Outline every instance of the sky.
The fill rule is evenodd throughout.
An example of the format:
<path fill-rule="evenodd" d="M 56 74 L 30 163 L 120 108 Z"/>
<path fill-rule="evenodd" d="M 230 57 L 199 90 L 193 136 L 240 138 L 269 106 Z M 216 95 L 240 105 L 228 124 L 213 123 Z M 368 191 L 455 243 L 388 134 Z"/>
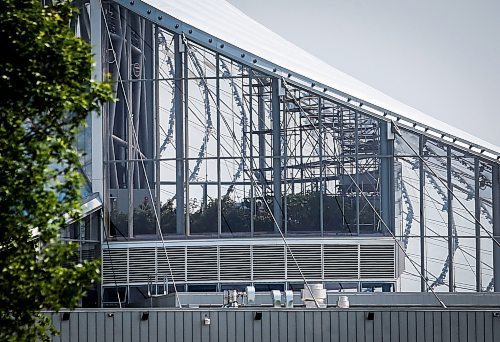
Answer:
<path fill-rule="evenodd" d="M 496 102 L 500 97 L 500 1 L 496 0 L 418 0 L 227 0 L 247 15 L 274 31 L 283 37 L 340 70 L 402 102 L 491 143 L 500 146 L 500 108 Z"/>

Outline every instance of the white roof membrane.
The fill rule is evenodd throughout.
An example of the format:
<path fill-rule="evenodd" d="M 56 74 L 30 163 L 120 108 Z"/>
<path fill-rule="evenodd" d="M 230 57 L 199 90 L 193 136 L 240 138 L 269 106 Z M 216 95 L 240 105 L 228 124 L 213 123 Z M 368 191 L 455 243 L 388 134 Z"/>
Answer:
<path fill-rule="evenodd" d="M 500 153 L 500 147 L 491 144 L 398 101 L 372 87 L 333 67 L 293 44 L 251 18 L 224 0 L 145 0 L 144 2 L 173 17 L 183 22 L 207 33 L 221 40 L 238 47 L 263 59 L 315 81 L 319 84 L 323 84 L 399 115 L 404 118 L 417 122 L 497 153 Z"/>

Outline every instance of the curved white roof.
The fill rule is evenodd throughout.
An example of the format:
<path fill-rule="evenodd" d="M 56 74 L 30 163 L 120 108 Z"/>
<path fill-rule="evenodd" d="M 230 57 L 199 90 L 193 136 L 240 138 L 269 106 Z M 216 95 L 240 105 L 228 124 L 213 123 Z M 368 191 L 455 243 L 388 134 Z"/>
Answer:
<path fill-rule="evenodd" d="M 238 47 L 263 59 L 315 81 L 362 100 L 411 120 L 433 128 L 491 151 L 499 155 L 500 147 L 494 145 L 423 113 L 390 97 L 374 88 L 331 66 L 293 44 L 254 20 L 224 0 L 145 0 L 144 2 L 173 17 L 183 22 L 207 33 L 221 40 Z"/>

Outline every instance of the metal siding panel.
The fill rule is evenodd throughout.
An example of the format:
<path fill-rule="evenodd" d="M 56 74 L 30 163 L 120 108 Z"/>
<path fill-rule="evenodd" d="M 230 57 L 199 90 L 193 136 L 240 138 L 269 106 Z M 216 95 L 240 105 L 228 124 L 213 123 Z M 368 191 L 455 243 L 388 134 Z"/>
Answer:
<path fill-rule="evenodd" d="M 242 311 L 235 311 L 235 322 L 236 320 L 235 329 L 235 333 L 236 341 L 240 342 L 244 342 L 245 336 L 245 329 L 244 312 Z"/>
<path fill-rule="evenodd" d="M 322 327 L 323 341 L 327 342 L 332 340 L 331 339 L 331 329 L 330 325 L 331 319 L 330 321 L 331 312 L 327 311 L 322 311 L 324 312 L 321 312 Z"/>
<path fill-rule="evenodd" d="M 130 319 L 130 323 L 131 331 L 130 335 L 132 341 L 140 341 L 141 331 L 141 319 L 140 321 L 141 312 L 137 311 L 136 312 L 132 312 Z"/>
<path fill-rule="evenodd" d="M 113 336 L 114 340 L 118 341 L 122 341 L 123 339 L 122 335 L 129 335 L 125 332 L 124 334 L 124 328 L 125 324 L 123 324 L 123 322 L 124 316 L 128 313 L 124 313 L 120 312 L 122 313 L 116 314 L 112 317 L 108 317 L 107 313 L 105 314 L 106 318 L 104 319 L 113 321 Z"/>
<path fill-rule="evenodd" d="M 312 314 L 313 320 L 313 329 L 314 327 L 313 336 L 313 341 L 316 342 L 322 342 L 322 331 L 321 322 L 322 324 L 321 315 L 321 311 L 314 310 Z"/>
<path fill-rule="evenodd" d="M 78 337 L 77 341 L 86 341 L 87 339 L 87 317 L 88 313 L 84 312 L 78 314 Z"/>
<path fill-rule="evenodd" d="M 166 341 L 169 342 L 174 342 L 176 341 L 175 322 L 175 315 L 177 315 L 173 312 L 166 312 L 165 318 L 166 334 Z"/>
<path fill-rule="evenodd" d="M 287 323 L 288 321 L 288 317 L 287 317 L 289 313 L 285 311 L 281 311 L 279 312 L 278 313 L 278 332 L 279 334 L 278 341 L 284 341 L 284 342 L 288 341 L 288 332 L 287 334 L 288 327 Z"/>
<path fill-rule="evenodd" d="M 193 328 L 194 330 L 193 323 L 193 312 L 184 312 L 183 315 L 183 319 L 184 337 L 184 341 L 188 342 L 193 341 Z"/>
<path fill-rule="evenodd" d="M 333 311 L 331 312 L 330 313 L 330 323 L 331 341 L 334 342 L 340 342 L 339 320 L 339 316 L 338 312 L 334 311 Z"/>
<path fill-rule="evenodd" d="M 262 331 L 263 329 L 262 324 L 262 320 L 256 321 L 257 320 L 253 320 L 253 335 L 255 341 L 261 341 L 262 339 Z M 255 312 L 254 314 L 253 312 L 253 319 L 254 319 Z"/>
<path fill-rule="evenodd" d="M 446 311 L 441 313 L 442 331 L 441 341 L 446 342 L 451 342 L 451 312 Z"/>
<path fill-rule="evenodd" d="M 416 317 L 416 313 L 414 312 L 408 312 L 407 315 L 408 342 L 415 342 L 417 339 L 417 330 Z"/>
<path fill-rule="evenodd" d="M 493 318 L 491 314 L 492 313 L 485 313 L 484 321 L 485 333 L 485 340 L 488 341 L 494 341 L 493 328 Z"/>
<path fill-rule="evenodd" d="M 312 316 L 310 311 L 306 311 L 304 317 L 304 341 L 314 342 L 314 337 L 313 335 L 314 331 L 313 323 L 314 324 L 313 320 L 313 316 Z"/>
<path fill-rule="evenodd" d="M 228 311 L 227 314 L 227 328 L 226 326 L 227 332 L 227 341 L 236 341 L 236 312 L 234 311 Z"/>
<path fill-rule="evenodd" d="M 355 316 L 356 322 L 355 320 L 356 330 L 356 334 L 358 341 L 365 341 L 365 312 L 361 312 L 357 311 L 359 312 L 355 312 Z"/>
<path fill-rule="evenodd" d="M 94 312 L 90 312 L 87 316 L 87 342 L 93 342 L 97 341 L 97 337 L 96 336 L 97 332 L 96 325 L 96 313 Z"/>
<path fill-rule="evenodd" d="M 348 341 L 356 342 L 357 341 L 356 328 L 356 317 L 355 312 L 351 311 L 347 312 L 347 327 L 348 337 Z"/>
<path fill-rule="evenodd" d="M 176 342 L 180 342 L 184 341 L 184 328 L 183 330 L 184 325 L 184 321 L 183 312 L 181 311 L 178 311 L 174 312 L 174 335 L 175 337 L 174 341 Z"/>
<path fill-rule="evenodd" d="M 271 336 L 271 317 L 270 312 L 266 311 L 265 311 L 263 312 L 262 313 L 262 321 L 261 319 L 262 326 L 261 324 L 262 340 L 263 342 L 267 341 L 271 342 L 272 341 Z"/>
<path fill-rule="evenodd" d="M 96 340 L 99 341 L 105 341 L 105 322 L 101 317 L 103 316 L 99 313 L 95 313 L 96 329 Z"/>
<path fill-rule="evenodd" d="M 75 313 L 70 313 L 70 318 L 68 323 L 69 325 L 69 332 L 70 340 L 72 341 L 76 341 L 78 340 L 79 320 L 78 315 Z"/>
<path fill-rule="evenodd" d="M 151 311 L 150 314 L 147 326 L 148 328 L 148 341 L 153 342 L 159 341 L 158 340 L 158 311 Z"/>
<path fill-rule="evenodd" d="M 305 313 L 302 311 L 296 313 L 296 335 L 297 341 L 304 341 L 305 339 Z"/>
<path fill-rule="evenodd" d="M 407 312 L 403 311 L 398 312 L 399 330 L 399 341 L 403 342 L 407 342 L 408 340 L 408 316 Z"/>
<path fill-rule="evenodd" d="M 390 340 L 395 342 L 400 341 L 400 337 L 399 318 L 399 312 L 397 311 L 392 311 L 394 312 L 390 312 L 390 328 L 391 326 L 390 333 Z"/>
<path fill-rule="evenodd" d="M 458 312 L 450 312 L 450 339 L 452 342 L 456 342 L 460 341 L 459 338 L 459 325 Z"/>
<path fill-rule="evenodd" d="M 204 328 L 208 329 L 208 326 L 205 326 L 203 322 L 205 314 L 206 313 L 204 313 L 200 311 L 194 311 L 196 312 L 192 312 L 192 341 L 196 341 L 199 342 L 201 339 L 201 335 L 203 327 Z"/>
<path fill-rule="evenodd" d="M 433 332 L 433 337 L 434 341 L 439 342 L 441 341 L 442 335 L 442 329 L 441 312 L 437 311 L 439 312 L 433 312 L 432 314 L 434 331 Z"/>
<path fill-rule="evenodd" d="M 279 341 L 279 312 L 273 310 L 270 314 L 270 334 L 271 340 L 272 342 Z"/>
<path fill-rule="evenodd" d="M 218 337 L 220 341 L 228 341 L 228 326 L 227 328 L 228 312 L 226 311 L 220 311 L 218 314 Z M 216 340 L 213 341 L 217 341 L 217 338 Z"/>
<path fill-rule="evenodd" d="M 424 312 L 416 312 L 416 329 L 417 341 L 420 342 L 425 342 L 425 319 Z"/>
<path fill-rule="evenodd" d="M 60 332 L 61 330 L 61 324 L 60 317 L 59 315 L 55 313 L 51 313 L 50 316 L 51 321 L 55 328 Z M 62 341 L 62 339 L 61 335 L 57 335 L 59 336 L 52 336 L 52 341 L 56 342 Z"/>
<path fill-rule="evenodd" d="M 473 312 L 468 312 L 467 315 L 467 340 L 470 341 L 476 341 L 475 335 L 476 329 L 475 325 L 476 325 L 475 317 L 475 313 Z"/>
<path fill-rule="evenodd" d="M 115 325 L 114 318 L 115 317 L 107 317 L 106 313 L 102 313 L 100 311 L 97 315 L 97 319 L 104 322 L 104 326 L 102 331 L 104 331 L 103 336 L 104 334 L 104 341 L 108 342 L 113 341 L 113 330 Z M 114 314 L 116 315 L 122 315 L 122 312 L 119 312 Z"/>
<path fill-rule="evenodd" d="M 60 322 L 60 329 L 59 329 L 61 336 L 66 336 L 69 338 L 67 339 L 69 342 L 70 338 L 70 333 L 69 335 L 70 329 L 70 325 L 69 321 L 64 321 L 60 320 L 60 317 L 61 313 L 58 313 Z M 64 341 L 63 337 L 62 340 Z"/>
<path fill-rule="evenodd" d="M 250 342 L 254 341 L 253 332 L 254 316 L 253 312 L 248 311 L 244 311 L 244 332 L 245 336 L 244 341 L 246 342 Z"/>
<path fill-rule="evenodd" d="M 117 328 L 121 329 L 121 333 L 123 337 L 123 341 L 132 342 L 132 324 L 133 316 L 132 312 L 122 312 L 124 313 L 119 313 L 121 320 L 121 325 Z"/>
<path fill-rule="evenodd" d="M 219 325 L 220 313 L 216 311 L 210 313 L 211 325 L 210 327 L 208 336 L 206 341 L 218 341 L 219 339 Z"/>
<path fill-rule="evenodd" d="M 298 313 L 294 311 L 290 311 L 288 315 L 287 325 L 288 335 L 288 340 L 292 342 L 294 341 L 298 341 L 297 334 L 297 315 Z"/>
<path fill-rule="evenodd" d="M 492 312 L 488 312 L 485 316 L 492 320 L 493 330 L 493 336 L 492 341 L 499 341 L 500 339 L 500 318 L 498 317 L 493 317 L 493 313 Z"/>
<path fill-rule="evenodd" d="M 348 321 L 347 312 L 343 311 L 340 311 L 338 312 L 339 316 L 339 333 L 340 341 L 347 341 L 348 337 L 348 331 L 347 327 Z"/>
<path fill-rule="evenodd" d="M 484 342 L 485 340 L 485 325 L 484 319 L 485 315 L 484 312 L 476 312 L 474 317 L 475 321 L 475 341 L 480 342 Z"/>
<path fill-rule="evenodd" d="M 391 335 L 391 317 L 390 312 L 385 311 L 381 313 L 382 319 L 382 340 L 385 341 L 390 341 Z"/>
<path fill-rule="evenodd" d="M 158 341 L 167 341 L 166 318 L 167 317 L 166 312 L 158 312 L 157 321 L 158 326 L 157 333 Z"/>
<path fill-rule="evenodd" d="M 428 342 L 432 342 L 433 340 L 434 331 L 433 322 L 434 324 L 433 316 L 433 312 L 423 312 L 424 316 L 424 331 L 425 341 Z"/>
<path fill-rule="evenodd" d="M 459 319 L 459 323 L 458 327 L 459 335 L 459 341 L 467 341 L 468 332 L 467 317 L 467 312 L 460 312 L 458 313 Z"/>
<path fill-rule="evenodd" d="M 363 312 L 364 317 L 363 321 L 365 333 L 364 332 L 365 337 L 365 341 L 369 342 L 373 342 L 374 340 L 374 324 L 375 320 L 367 320 L 366 318 L 367 312 Z"/>

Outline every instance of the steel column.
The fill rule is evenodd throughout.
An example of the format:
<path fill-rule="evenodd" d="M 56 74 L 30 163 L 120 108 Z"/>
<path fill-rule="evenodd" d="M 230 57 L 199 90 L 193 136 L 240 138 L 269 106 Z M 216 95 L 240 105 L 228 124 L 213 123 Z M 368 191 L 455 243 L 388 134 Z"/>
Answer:
<path fill-rule="evenodd" d="M 273 166 L 273 188 L 274 202 L 273 214 L 277 224 L 274 230 L 280 230 L 282 225 L 282 220 L 283 216 L 281 207 L 282 203 L 281 186 L 281 130 L 280 119 L 279 80 L 273 77 L 272 82 L 272 144 Z"/>
<path fill-rule="evenodd" d="M 454 292 L 454 247 L 453 228 L 454 224 L 453 215 L 453 190 L 451 162 L 451 148 L 449 145 L 447 148 L 447 185 L 448 189 L 447 194 L 447 198 L 448 204 L 447 208 L 448 218 L 448 251 L 448 286 L 449 292 Z"/>
<path fill-rule="evenodd" d="M 425 184 L 426 186 L 425 177 L 425 165 L 421 157 L 423 157 L 423 154 L 425 142 L 425 137 L 421 135 L 419 137 L 419 195 L 420 204 L 419 202 L 420 235 L 419 239 L 420 245 L 420 272 L 423 277 L 420 281 L 421 285 L 421 292 L 427 292 L 427 287 L 426 260 L 426 253 L 425 244 L 426 228 L 425 219 L 426 221 L 425 208 Z"/>
<path fill-rule="evenodd" d="M 493 234 L 495 241 L 493 241 L 493 262 L 494 284 L 494 292 L 500 292 L 500 248 L 497 243 L 500 242 L 500 165 L 496 163 L 492 165 L 492 193 L 493 201 L 492 205 L 493 215 Z"/>
<path fill-rule="evenodd" d="M 481 208 L 480 185 L 479 178 L 479 159 L 476 155 L 474 158 L 474 190 L 475 212 L 475 230 L 476 240 L 475 246 L 476 250 L 475 257 L 476 261 L 475 265 L 476 281 L 476 291 L 481 293 L 482 289 L 482 285 L 481 250 Z"/>
<path fill-rule="evenodd" d="M 183 57 L 184 47 L 182 43 L 182 40 L 179 34 L 174 34 L 174 74 L 175 80 L 174 99 L 175 121 L 175 129 L 176 165 L 176 234 L 184 234 L 185 230 L 185 221 L 184 206 L 185 202 L 184 191 L 184 147 L 183 124 L 183 84 L 182 80 L 183 74 Z"/>

